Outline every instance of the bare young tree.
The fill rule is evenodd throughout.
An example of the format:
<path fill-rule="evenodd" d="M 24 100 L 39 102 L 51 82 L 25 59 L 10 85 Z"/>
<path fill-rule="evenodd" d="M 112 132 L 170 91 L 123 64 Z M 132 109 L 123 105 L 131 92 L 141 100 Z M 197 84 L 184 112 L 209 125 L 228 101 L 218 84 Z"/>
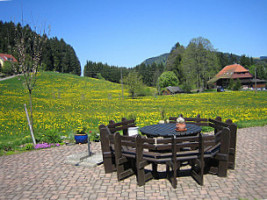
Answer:
<path fill-rule="evenodd" d="M 38 66 L 39 68 L 42 53 L 42 49 L 48 37 L 45 34 L 45 28 L 41 34 L 37 34 L 35 26 L 35 31 L 31 31 L 29 26 L 22 27 L 18 25 L 16 28 L 17 37 L 16 35 L 16 48 L 18 60 L 18 69 L 17 73 L 21 73 L 23 75 L 22 80 L 23 85 L 26 86 L 29 96 L 30 119 L 30 126 L 33 143 L 36 144 L 34 137 L 33 130 L 33 113 L 32 96 L 32 92 L 36 84 L 37 78 Z"/>

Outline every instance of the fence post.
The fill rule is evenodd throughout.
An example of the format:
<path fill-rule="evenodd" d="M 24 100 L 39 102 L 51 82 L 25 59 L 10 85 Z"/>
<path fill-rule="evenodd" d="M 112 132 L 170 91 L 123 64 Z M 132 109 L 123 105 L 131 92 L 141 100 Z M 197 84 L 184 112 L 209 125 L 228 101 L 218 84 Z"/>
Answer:
<path fill-rule="evenodd" d="M 26 115 L 28 123 L 30 130 L 31 135 L 34 147 L 36 144 L 36 140 L 35 139 L 33 130 L 32 125 L 29 118 L 27 109 L 26 104 L 24 104 Z"/>
<path fill-rule="evenodd" d="M 90 135 L 88 138 L 88 155 L 89 157 L 93 154 L 92 153 L 90 149 Z"/>

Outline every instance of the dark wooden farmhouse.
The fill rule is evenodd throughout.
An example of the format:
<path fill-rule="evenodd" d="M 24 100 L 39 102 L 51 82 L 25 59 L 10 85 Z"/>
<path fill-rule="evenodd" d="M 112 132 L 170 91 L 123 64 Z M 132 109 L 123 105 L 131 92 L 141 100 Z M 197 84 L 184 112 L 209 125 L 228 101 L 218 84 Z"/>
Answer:
<path fill-rule="evenodd" d="M 182 91 L 178 86 L 169 86 L 164 89 L 166 90 L 163 90 L 162 95 L 171 95 L 180 93 L 184 93 L 183 89 Z"/>

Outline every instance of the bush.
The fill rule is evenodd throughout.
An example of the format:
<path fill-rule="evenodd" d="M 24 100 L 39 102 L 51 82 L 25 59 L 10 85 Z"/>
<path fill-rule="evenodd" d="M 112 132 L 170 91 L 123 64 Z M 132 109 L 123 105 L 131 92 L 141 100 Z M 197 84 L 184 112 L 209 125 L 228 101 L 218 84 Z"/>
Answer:
<path fill-rule="evenodd" d="M 184 92 L 190 93 L 192 89 L 192 86 L 190 84 L 184 83 L 181 87 Z"/>
<path fill-rule="evenodd" d="M 136 121 L 137 115 L 136 113 L 129 113 L 126 117 L 127 120 L 132 120 Z"/>
<path fill-rule="evenodd" d="M 234 79 L 230 79 L 228 86 L 228 89 L 231 90 L 232 90 L 235 84 L 233 80 Z"/>
<path fill-rule="evenodd" d="M 238 79 L 237 79 L 234 84 L 233 89 L 235 91 L 236 91 L 240 90 L 242 85 L 241 84 L 240 80 Z"/>
<path fill-rule="evenodd" d="M 7 75 L 11 75 L 15 73 L 14 68 L 13 70 L 13 66 L 11 62 L 6 61 L 4 64 L 4 66 L 2 68 L 2 72 Z"/>
<path fill-rule="evenodd" d="M 14 148 L 12 143 L 8 142 L 9 143 L 0 143 L 0 150 L 7 151 L 12 151 Z"/>
<path fill-rule="evenodd" d="M 34 149 L 34 147 L 32 143 L 29 143 L 25 145 L 25 150 L 30 150 Z"/>
<path fill-rule="evenodd" d="M 235 80 L 235 81 L 232 79 L 230 79 L 230 81 L 228 85 L 228 89 L 232 90 L 237 91 L 241 89 L 242 85 L 239 79 Z"/>
<path fill-rule="evenodd" d="M 96 131 L 89 131 L 90 136 L 88 137 L 90 137 L 90 141 L 99 141 L 100 139 L 100 134 Z"/>
<path fill-rule="evenodd" d="M 149 88 L 141 87 L 139 91 L 137 92 L 136 96 L 151 96 L 152 94 L 150 89 Z"/>
<path fill-rule="evenodd" d="M 97 76 L 97 79 L 105 80 L 105 78 L 100 74 L 102 73 L 97 73 L 96 78 Z"/>

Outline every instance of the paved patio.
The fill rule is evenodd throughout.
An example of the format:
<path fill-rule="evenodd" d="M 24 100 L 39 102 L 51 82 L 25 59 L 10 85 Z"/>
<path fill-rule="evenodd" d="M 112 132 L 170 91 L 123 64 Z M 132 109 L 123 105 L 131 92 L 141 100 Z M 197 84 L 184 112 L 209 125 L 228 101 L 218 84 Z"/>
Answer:
<path fill-rule="evenodd" d="M 80 166 L 75 166 L 64 163 L 66 156 L 81 152 L 87 151 L 87 145 L 64 146 L 42 150 L 27 152 L 20 154 L 0 157 L 0 199 L 68 199 L 155 199 L 237 199 L 241 198 L 250 199 L 267 199 L 267 126 L 261 127 L 246 128 L 238 130 L 237 143 L 236 166 L 236 170 L 228 170 L 228 178 L 222 178 L 212 175 L 204 175 L 204 186 L 200 186 L 189 176 L 178 178 L 178 185 L 177 189 L 173 189 L 167 179 L 151 180 L 143 187 L 137 187 L 135 176 L 126 179 L 118 183 L 115 173 L 105 175 L 103 165 L 101 165 L 91 168 Z M 92 152 L 101 151 L 100 147 L 100 143 L 92 143 Z"/>

